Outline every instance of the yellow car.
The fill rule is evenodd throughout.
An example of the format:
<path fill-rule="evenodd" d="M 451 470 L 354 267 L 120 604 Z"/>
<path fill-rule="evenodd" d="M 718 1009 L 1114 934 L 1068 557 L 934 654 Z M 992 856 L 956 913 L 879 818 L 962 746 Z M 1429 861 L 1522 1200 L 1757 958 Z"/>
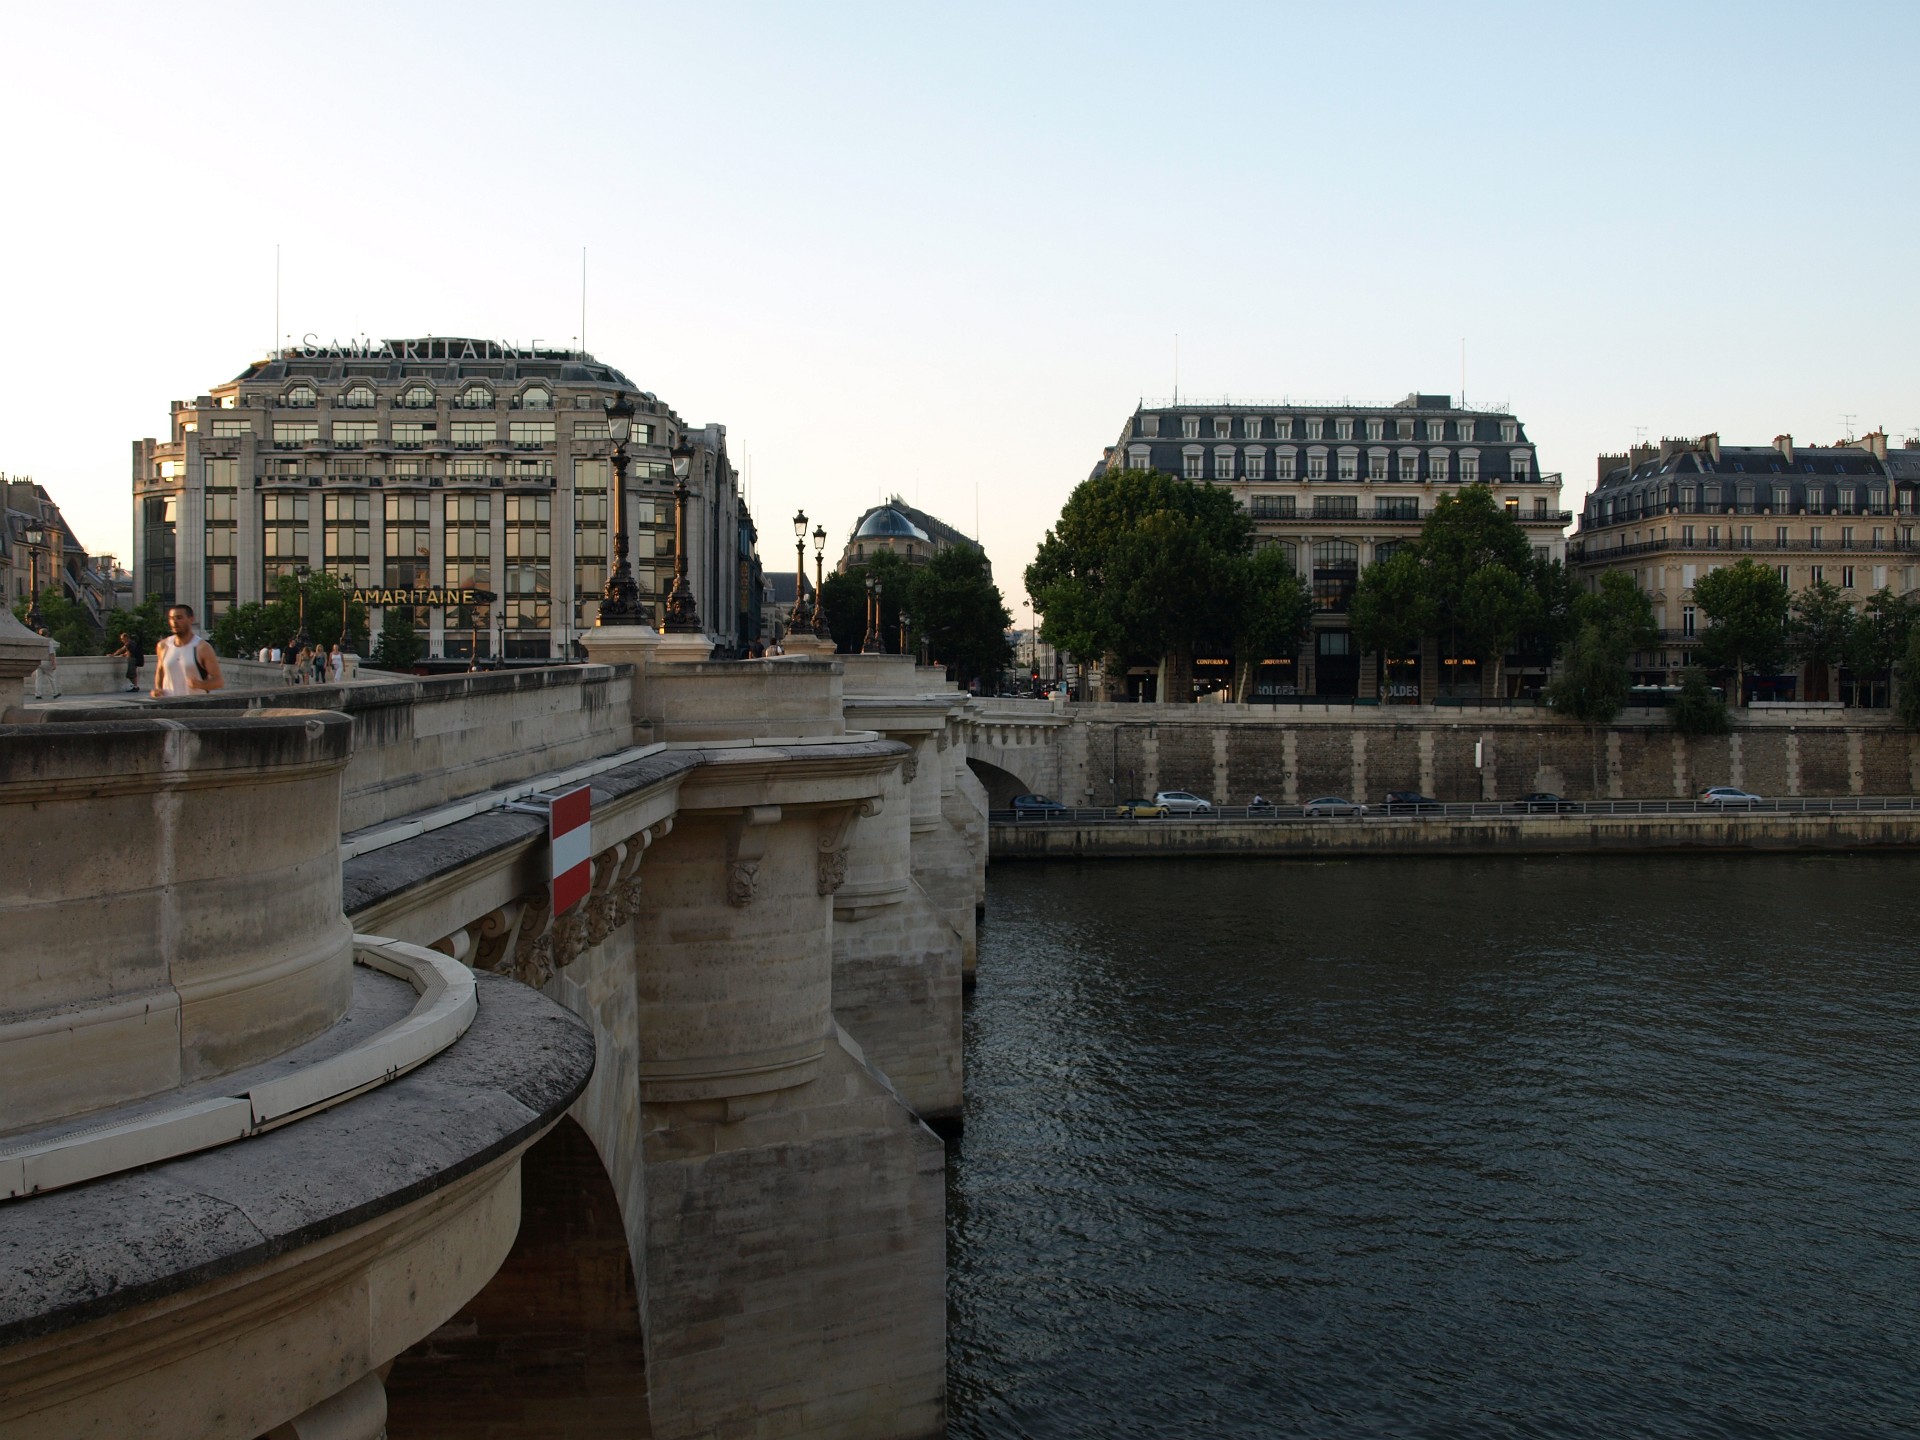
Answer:
<path fill-rule="evenodd" d="M 1171 813 L 1166 805 L 1145 799 L 1131 799 L 1115 807 L 1118 818 L 1165 818 Z"/>

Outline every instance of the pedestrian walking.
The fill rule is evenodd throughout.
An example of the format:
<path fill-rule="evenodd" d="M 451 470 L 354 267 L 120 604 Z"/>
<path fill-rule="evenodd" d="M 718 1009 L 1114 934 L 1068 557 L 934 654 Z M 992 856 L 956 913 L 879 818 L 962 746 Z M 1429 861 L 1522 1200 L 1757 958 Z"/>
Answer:
<path fill-rule="evenodd" d="M 291 685 L 298 683 L 298 654 L 291 639 L 278 655 L 281 665 L 284 684 Z"/>
<path fill-rule="evenodd" d="M 342 683 L 344 676 L 344 655 L 340 645 L 336 643 L 330 649 L 327 659 L 328 680 L 335 685 Z"/>
<path fill-rule="evenodd" d="M 121 631 L 119 647 L 112 652 L 112 658 L 120 658 L 125 662 L 123 687 L 126 692 L 137 692 L 139 671 L 143 657 L 141 648 L 136 645 L 130 633 Z"/>
<path fill-rule="evenodd" d="M 193 608 L 176 604 L 167 611 L 171 633 L 159 642 L 156 653 L 156 682 L 150 693 L 153 698 L 182 697 L 200 692 L 211 692 L 224 688 L 224 679 L 217 655 L 209 642 L 197 632 Z"/>
<path fill-rule="evenodd" d="M 312 682 L 316 684 L 326 683 L 328 666 L 326 646 L 315 646 L 311 656 L 311 674 Z"/>
<path fill-rule="evenodd" d="M 38 632 L 46 642 L 47 650 L 34 672 L 34 699 L 59 698 L 61 693 L 58 676 L 57 656 L 59 645 L 44 627 Z"/>

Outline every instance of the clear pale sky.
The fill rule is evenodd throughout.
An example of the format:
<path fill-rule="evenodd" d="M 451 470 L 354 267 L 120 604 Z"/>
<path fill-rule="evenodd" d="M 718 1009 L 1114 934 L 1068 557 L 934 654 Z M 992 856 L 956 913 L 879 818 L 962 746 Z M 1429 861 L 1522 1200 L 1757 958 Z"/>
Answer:
<path fill-rule="evenodd" d="M 837 545 L 860 508 L 892 490 L 970 531 L 975 518 L 1017 618 L 1032 548 L 1140 398 L 1171 391 L 1176 332 L 1183 395 L 1393 400 L 1413 389 L 1459 393 L 1464 338 L 1469 400 L 1510 404 L 1577 506 L 1600 452 L 1647 433 L 1831 442 L 1846 426 L 1920 432 L 1914 279 L 1916 122 L 1910 71 L 1920 24 L 1915 4 L 1670 4 L 967 5 L 9 5 L 0 21 L 6 222 L 0 238 L 0 470 L 46 483 L 90 547 L 129 556 L 129 441 L 165 432 L 168 404 L 234 375 L 274 340 L 274 245 L 282 246 L 281 331 L 299 337 L 462 335 L 567 344 L 580 332 L 581 246 L 588 247 L 587 346 L 696 423 L 723 421 L 745 470 L 767 564 L 782 565 L 796 507 L 825 522 Z"/>

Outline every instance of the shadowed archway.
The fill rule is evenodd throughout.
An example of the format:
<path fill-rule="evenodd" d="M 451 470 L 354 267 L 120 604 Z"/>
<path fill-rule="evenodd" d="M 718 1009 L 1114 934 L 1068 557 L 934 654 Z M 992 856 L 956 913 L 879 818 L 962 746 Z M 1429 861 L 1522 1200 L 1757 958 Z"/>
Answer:
<path fill-rule="evenodd" d="M 650 1435 L 643 1347 L 634 1280 L 616 1195 L 591 1140 L 569 1116 L 527 1152 L 522 1165 L 522 1211 L 519 1232 L 509 1256 L 487 1286 L 446 1324 L 398 1357 L 387 1379 L 390 1440 L 586 1440 L 590 1437 L 644 1437 Z"/>
<path fill-rule="evenodd" d="M 1016 795 L 1032 793 L 1032 786 L 1015 774 L 999 766 L 970 756 L 966 762 L 986 790 L 990 809 L 1001 810 L 1008 808 Z"/>

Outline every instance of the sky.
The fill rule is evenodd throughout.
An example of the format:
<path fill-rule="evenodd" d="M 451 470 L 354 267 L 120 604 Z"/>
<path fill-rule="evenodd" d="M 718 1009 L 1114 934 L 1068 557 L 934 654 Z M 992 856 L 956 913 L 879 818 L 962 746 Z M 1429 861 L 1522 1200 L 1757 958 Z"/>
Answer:
<path fill-rule="evenodd" d="M 131 441 L 166 432 L 168 405 L 230 378 L 274 344 L 276 245 L 281 335 L 456 335 L 571 345 L 580 332 L 584 248 L 587 347 L 695 423 L 725 423 L 771 568 L 781 566 L 798 508 L 841 541 L 862 509 L 891 492 L 981 536 L 1018 624 L 1032 550 L 1143 396 L 1182 397 L 1392 402 L 1410 391 L 1463 393 L 1471 402 L 1509 405 L 1576 509 L 1600 454 L 1644 437 L 1718 432 L 1729 443 L 1920 431 L 1913 254 L 1920 127 L 1908 96 L 1920 7 L 1909 4 L 969 4 L 389 4 L 5 6 L 0 15 L 3 228 L 0 234 L 0 470 L 46 484 L 89 548 L 129 557 Z"/>

